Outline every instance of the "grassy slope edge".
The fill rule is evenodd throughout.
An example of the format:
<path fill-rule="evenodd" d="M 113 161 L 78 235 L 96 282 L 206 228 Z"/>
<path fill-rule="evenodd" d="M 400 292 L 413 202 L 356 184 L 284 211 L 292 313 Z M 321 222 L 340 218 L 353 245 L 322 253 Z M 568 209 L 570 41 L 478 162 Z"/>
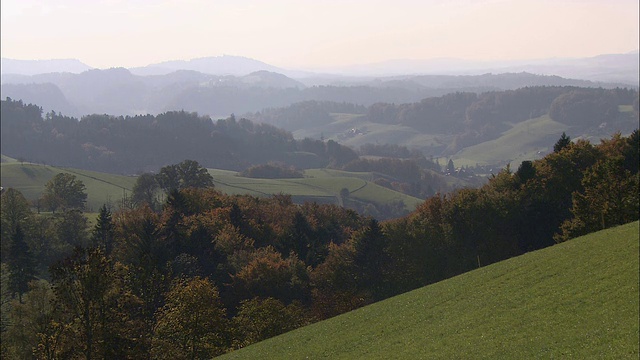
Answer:
<path fill-rule="evenodd" d="M 488 266 L 282 335 L 225 355 L 224 359 L 273 359 L 364 358 L 368 359 L 411 358 L 447 359 L 544 358 L 590 358 L 637 359 L 639 351 L 639 274 L 638 221 L 626 225 L 598 232 L 548 248 Z"/>

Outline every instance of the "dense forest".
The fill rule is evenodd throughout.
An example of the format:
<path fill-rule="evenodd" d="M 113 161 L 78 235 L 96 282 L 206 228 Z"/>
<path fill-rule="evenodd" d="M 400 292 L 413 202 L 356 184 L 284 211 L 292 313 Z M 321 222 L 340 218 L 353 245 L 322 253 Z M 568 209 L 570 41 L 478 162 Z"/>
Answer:
<path fill-rule="evenodd" d="M 446 195 L 431 196 L 410 216 L 382 223 L 337 206 L 311 203 L 296 206 L 286 194 L 265 198 L 223 195 L 205 182 L 194 186 L 167 186 L 166 202 L 155 211 L 144 202 L 115 210 L 104 206 L 91 228 L 81 211 L 82 195 L 60 207 L 56 214 L 35 214 L 18 190 L 4 189 L 1 200 L 2 239 L 2 358 L 64 358 L 208 358 L 439 280 L 588 233 L 638 219 L 639 141 L 637 129 L 629 137 L 616 135 L 596 145 L 584 140 L 573 141 L 563 134 L 550 154 L 539 160 L 524 162 L 514 171 L 507 167 L 478 189 L 462 189 Z M 83 192 L 71 174 L 65 180 L 76 192 Z M 54 200 L 59 193 L 54 181 L 46 191 Z M 39 108 L 25 108 L 37 115 Z M 161 118 L 155 126 L 166 126 Z M 411 166 L 403 176 L 411 176 Z M 60 128 L 61 137 L 69 134 Z"/>
<path fill-rule="evenodd" d="M 42 109 L 36 105 L 26 104 L 19 100 L 6 99 L 1 102 L 2 154 L 32 162 L 122 174 L 134 174 L 158 170 L 163 166 L 179 162 L 185 159 L 192 159 L 207 167 L 234 170 L 243 170 L 250 166 L 276 161 L 302 168 L 339 167 L 357 158 L 356 152 L 333 141 L 324 142 L 310 139 L 294 140 L 291 134 L 267 124 L 257 124 L 245 119 L 236 120 L 234 116 L 214 122 L 208 117 L 182 111 L 169 112 L 158 115 L 119 117 L 98 114 L 84 116 L 80 120 L 52 112 L 42 115 Z"/>

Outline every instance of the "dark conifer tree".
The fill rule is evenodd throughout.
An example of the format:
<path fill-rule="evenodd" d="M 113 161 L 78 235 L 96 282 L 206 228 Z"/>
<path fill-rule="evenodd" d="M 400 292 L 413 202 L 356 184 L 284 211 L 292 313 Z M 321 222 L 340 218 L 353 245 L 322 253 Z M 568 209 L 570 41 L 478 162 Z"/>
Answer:
<path fill-rule="evenodd" d="M 450 175 L 454 175 L 455 173 L 455 167 L 453 162 L 452 159 L 450 159 L 447 166 L 447 173 Z"/>
<path fill-rule="evenodd" d="M 523 184 L 527 182 L 527 180 L 532 179 L 535 177 L 535 169 L 533 165 L 532 161 L 525 160 L 521 164 L 518 169 L 515 175 L 520 184 Z"/>
<path fill-rule="evenodd" d="M 20 225 L 18 224 L 12 236 L 9 251 L 9 256 L 7 261 L 9 273 L 9 288 L 12 294 L 18 294 L 19 301 L 22 303 L 22 294 L 29 290 L 28 284 L 30 281 L 35 279 L 36 270 L 34 258 L 24 238 L 24 233 Z"/>
<path fill-rule="evenodd" d="M 113 248 L 114 229 L 111 212 L 104 203 L 100 210 L 95 227 L 94 227 L 91 240 L 94 247 L 99 247 L 103 249 L 105 256 L 109 256 Z"/>
<path fill-rule="evenodd" d="M 571 140 L 569 136 L 567 136 L 565 132 L 563 132 L 560 138 L 556 143 L 553 148 L 555 153 L 559 152 L 563 149 L 567 147 L 571 144 Z"/>
<path fill-rule="evenodd" d="M 385 269 L 389 262 L 389 258 L 385 251 L 387 244 L 387 239 L 382 230 L 378 221 L 371 218 L 363 229 L 356 233 L 354 237 L 354 263 L 356 268 L 357 280 L 360 287 L 364 290 L 371 291 L 374 300 L 376 301 L 386 297 L 384 285 L 384 281 Z"/>

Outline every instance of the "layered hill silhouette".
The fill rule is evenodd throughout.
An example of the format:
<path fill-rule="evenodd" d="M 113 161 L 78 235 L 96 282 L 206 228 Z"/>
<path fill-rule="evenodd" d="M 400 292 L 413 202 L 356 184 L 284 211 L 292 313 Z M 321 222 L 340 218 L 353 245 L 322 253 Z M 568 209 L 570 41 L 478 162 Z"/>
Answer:
<path fill-rule="evenodd" d="M 579 59 L 550 59 L 514 62 L 477 62 L 458 59 L 394 60 L 376 64 L 366 64 L 318 72 L 302 71 L 277 67 L 255 59 L 228 55 L 187 60 L 174 60 L 133 68 L 94 69 L 78 60 L 26 60 L 2 59 L 2 98 L 8 97 L 42 105 L 46 113 L 51 110 L 78 117 L 94 113 L 106 113 L 116 115 L 157 114 L 165 111 L 178 110 L 194 111 L 216 117 L 259 111 L 263 108 L 285 106 L 308 100 L 347 102 L 367 106 L 380 102 L 407 103 L 458 91 L 478 92 L 515 89 L 527 86 L 568 86 L 612 88 L 617 87 L 638 88 L 638 53 L 611 54 Z M 42 84 L 50 84 L 45 92 Z"/>
<path fill-rule="evenodd" d="M 303 79 L 299 81 L 280 73 L 267 70 L 258 70 L 242 75 L 214 75 L 194 70 L 177 70 L 161 75 L 138 75 L 130 69 L 113 68 L 105 70 L 93 69 L 76 74 L 69 72 L 48 73 L 29 76 L 3 73 L 0 96 L 40 104 L 45 112 L 53 111 L 77 117 L 89 114 L 136 115 L 155 114 L 175 110 L 183 110 L 218 117 L 259 111 L 266 108 L 287 106 L 302 101 L 310 100 L 344 102 L 367 106 L 380 102 L 397 103 L 417 102 L 425 98 L 463 91 L 476 93 L 514 89 L 529 86 L 567 86 L 612 88 L 625 86 L 618 83 L 604 83 L 562 78 L 557 76 L 544 76 L 527 73 L 515 73 L 453 76 L 437 75 L 402 76 L 380 78 L 331 80 L 324 85 L 317 85 L 315 80 Z"/>
<path fill-rule="evenodd" d="M 630 86 L 637 86 L 639 79 L 639 51 L 635 50 L 627 53 L 615 54 L 604 54 L 583 58 L 558 58 L 500 61 L 477 61 L 455 58 L 411 59 L 395 59 L 374 63 L 322 68 L 312 71 L 291 69 L 275 66 L 258 60 L 240 56 L 226 55 L 205 57 L 188 60 L 173 60 L 131 68 L 132 73 L 139 75 L 163 75 L 180 70 L 190 70 L 215 75 L 227 75 L 242 76 L 261 70 L 280 73 L 298 79 L 309 78 L 317 84 L 335 81 L 353 82 L 359 78 L 384 77 L 403 75 L 437 74 L 442 75 L 475 75 L 491 73 L 526 72 L 603 82 L 617 82 Z M 29 60 L 21 60 L 2 58 L 2 74 L 29 75 L 56 72 L 64 72 L 79 73 L 93 68 L 75 59 Z"/>

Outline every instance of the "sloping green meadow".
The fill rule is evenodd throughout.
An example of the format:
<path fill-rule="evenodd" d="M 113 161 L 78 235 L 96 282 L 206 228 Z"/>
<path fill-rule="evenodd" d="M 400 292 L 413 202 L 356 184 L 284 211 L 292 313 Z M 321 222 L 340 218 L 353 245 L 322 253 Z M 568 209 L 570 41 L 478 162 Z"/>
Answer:
<path fill-rule="evenodd" d="M 225 355 L 223 359 L 527 359 L 639 359 L 639 223 L 635 222 L 599 232 L 482 268 L 282 335 Z"/>
<path fill-rule="evenodd" d="M 533 160 L 541 158 L 548 153 L 552 151 L 553 145 L 557 140 L 562 132 L 568 130 L 568 126 L 552 120 L 548 115 L 539 117 L 515 124 L 498 138 L 468 147 L 453 156 L 453 160 L 457 166 L 465 165 L 470 166 L 509 162 L 515 170 L 523 160 Z"/>
<path fill-rule="evenodd" d="M 100 207 L 106 203 L 118 204 L 125 193 L 129 196 L 131 195 L 131 190 L 136 180 L 135 177 L 117 175 L 84 170 L 63 168 L 37 164 L 13 162 L 6 162 L 1 164 L 0 171 L 2 186 L 6 188 L 13 187 L 20 191 L 29 200 L 33 200 L 42 196 L 46 183 L 58 173 L 66 172 L 74 175 L 85 184 L 88 196 L 87 199 L 87 207 L 90 212 L 97 212 Z"/>

